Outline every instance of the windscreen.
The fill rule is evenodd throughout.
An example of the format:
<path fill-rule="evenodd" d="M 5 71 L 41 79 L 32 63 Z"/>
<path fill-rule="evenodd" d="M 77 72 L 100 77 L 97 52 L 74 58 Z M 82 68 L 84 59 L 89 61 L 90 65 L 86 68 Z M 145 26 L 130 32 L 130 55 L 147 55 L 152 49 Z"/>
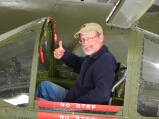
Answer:
<path fill-rule="evenodd" d="M 155 1 L 156 0 L 126 0 L 121 8 L 116 15 L 112 22 L 113 23 L 108 23 L 108 25 L 124 28 L 128 28 L 132 26 L 131 25 L 141 17 L 147 10 Z M 108 21 L 108 18 L 107 19 Z"/>
<path fill-rule="evenodd" d="M 159 117 L 158 105 L 159 105 L 159 68 L 159 51 L 158 53 L 159 47 L 159 41 L 156 39 L 151 38 L 151 37 L 146 36 L 144 37 L 143 50 L 143 54 L 141 68 L 141 73 L 139 87 L 138 104 L 138 113 L 143 116 L 148 117 Z"/>
<path fill-rule="evenodd" d="M 17 105 L 23 103 L 28 103 L 29 84 L 30 84 L 31 71 L 33 56 L 34 47 L 36 36 L 35 32 L 29 32 L 25 34 L 23 34 L 4 43 L 0 45 L 0 98 L 14 105 Z"/>

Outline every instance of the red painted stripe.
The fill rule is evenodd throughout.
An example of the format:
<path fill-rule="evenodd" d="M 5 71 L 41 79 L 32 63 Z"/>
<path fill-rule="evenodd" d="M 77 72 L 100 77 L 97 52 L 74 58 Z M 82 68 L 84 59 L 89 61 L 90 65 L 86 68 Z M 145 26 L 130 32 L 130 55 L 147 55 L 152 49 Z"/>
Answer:
<path fill-rule="evenodd" d="M 74 103 L 59 102 L 56 102 L 46 101 L 40 100 L 38 101 L 38 105 L 39 107 L 52 108 L 63 108 L 69 110 L 88 110 L 95 111 L 110 112 L 119 112 L 120 107 L 118 106 L 103 105 L 91 104 Z"/>
<path fill-rule="evenodd" d="M 38 116 L 37 119 L 119 119 L 117 118 L 106 117 L 98 116 L 89 116 L 83 115 L 69 114 L 55 113 L 40 112 L 38 112 Z"/>

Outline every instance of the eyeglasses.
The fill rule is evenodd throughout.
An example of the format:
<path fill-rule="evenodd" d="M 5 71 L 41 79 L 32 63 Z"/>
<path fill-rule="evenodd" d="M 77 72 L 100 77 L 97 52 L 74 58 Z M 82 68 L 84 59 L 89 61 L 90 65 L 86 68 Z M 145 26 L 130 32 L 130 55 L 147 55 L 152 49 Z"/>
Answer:
<path fill-rule="evenodd" d="M 79 40 L 80 45 L 81 44 L 85 42 L 90 43 L 88 42 L 92 42 L 92 40 L 96 37 L 100 35 L 95 35 L 97 36 L 91 37 L 83 38 Z"/>

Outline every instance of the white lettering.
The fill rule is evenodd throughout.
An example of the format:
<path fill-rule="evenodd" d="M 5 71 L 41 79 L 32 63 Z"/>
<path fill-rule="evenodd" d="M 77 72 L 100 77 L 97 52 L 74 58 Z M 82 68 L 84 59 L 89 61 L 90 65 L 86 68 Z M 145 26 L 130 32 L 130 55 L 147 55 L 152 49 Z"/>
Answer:
<path fill-rule="evenodd" d="M 90 109 L 90 105 L 87 105 L 87 108 Z"/>
<path fill-rule="evenodd" d="M 76 119 L 96 119 L 93 117 L 82 117 L 76 116 Z"/>
<path fill-rule="evenodd" d="M 69 119 L 69 116 L 60 115 L 60 119 Z"/>
<path fill-rule="evenodd" d="M 77 104 L 76 107 L 79 108 L 80 108 L 80 104 Z"/>
<path fill-rule="evenodd" d="M 76 108 L 84 108 L 82 109 L 86 108 L 88 109 L 92 109 L 96 108 L 96 105 L 84 104 L 76 104 Z M 68 107 L 70 106 L 69 104 Z"/>
<path fill-rule="evenodd" d="M 64 119 L 64 116 L 60 115 L 60 119 Z"/>
<path fill-rule="evenodd" d="M 61 107 L 64 107 L 64 103 L 61 103 Z"/>
<path fill-rule="evenodd" d="M 85 104 L 82 104 L 83 108 L 85 107 Z"/>
<path fill-rule="evenodd" d="M 66 107 L 70 107 L 70 104 L 68 103 L 66 103 Z"/>
<path fill-rule="evenodd" d="M 79 119 L 78 115 L 77 117 L 76 115 L 76 119 Z"/>
<path fill-rule="evenodd" d="M 69 119 L 69 116 L 65 116 L 65 119 Z"/>
<path fill-rule="evenodd" d="M 96 108 L 96 105 L 92 105 L 92 109 Z"/>

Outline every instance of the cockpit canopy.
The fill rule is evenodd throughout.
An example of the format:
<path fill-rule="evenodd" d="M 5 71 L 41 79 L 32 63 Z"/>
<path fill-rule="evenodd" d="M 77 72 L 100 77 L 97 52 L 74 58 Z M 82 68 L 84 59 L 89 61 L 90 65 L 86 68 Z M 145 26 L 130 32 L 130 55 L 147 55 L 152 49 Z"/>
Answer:
<path fill-rule="evenodd" d="M 0 35 L 0 98 L 12 104 L 17 105 L 18 105 L 17 102 L 20 103 L 28 103 L 28 100 L 26 100 L 22 100 L 25 102 L 18 101 L 16 100 L 21 97 L 25 97 L 25 99 L 27 99 L 26 96 L 28 96 L 29 92 L 29 88 L 30 82 L 32 75 L 32 67 L 36 67 L 37 66 L 40 71 L 48 71 L 50 67 L 50 55 L 51 45 L 50 45 L 52 41 L 50 41 L 53 32 L 50 33 L 51 29 L 52 31 L 56 31 L 52 28 L 55 27 L 55 23 L 53 19 L 49 17 L 46 18 L 42 18 L 34 21 L 22 26 L 17 28 L 2 35 Z M 35 62 L 34 59 L 38 59 Z M 35 72 L 35 76 L 36 74 L 38 72 Z"/>
<path fill-rule="evenodd" d="M 118 0 L 118 1 L 109 15 L 106 20 L 106 24 L 110 26 L 113 26 L 121 28 L 130 28 L 134 23 L 135 22 L 140 18 L 155 1 L 156 0 L 125 0 L 127 1 L 123 0 Z"/>

